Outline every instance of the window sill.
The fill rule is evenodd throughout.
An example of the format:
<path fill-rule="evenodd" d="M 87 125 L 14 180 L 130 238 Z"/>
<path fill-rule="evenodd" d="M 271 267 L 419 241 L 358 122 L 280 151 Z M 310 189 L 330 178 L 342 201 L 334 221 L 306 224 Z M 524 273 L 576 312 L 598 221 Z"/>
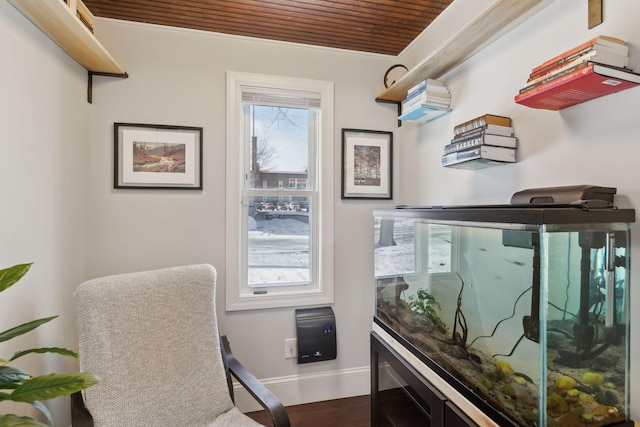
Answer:
<path fill-rule="evenodd" d="M 319 292 L 315 291 L 306 293 L 285 293 L 263 294 L 227 295 L 226 306 L 226 311 L 235 311 L 265 309 L 295 307 L 311 305 L 332 304 L 334 301 L 333 294 L 328 292 Z"/>

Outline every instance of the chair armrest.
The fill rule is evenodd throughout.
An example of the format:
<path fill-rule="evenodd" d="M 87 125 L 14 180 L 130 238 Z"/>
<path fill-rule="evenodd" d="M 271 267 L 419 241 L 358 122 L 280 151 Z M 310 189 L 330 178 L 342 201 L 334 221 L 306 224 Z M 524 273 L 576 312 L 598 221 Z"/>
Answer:
<path fill-rule="evenodd" d="M 79 392 L 72 393 L 70 397 L 71 401 L 71 413 L 72 427 L 94 427 L 94 425 L 92 417 L 84 403 L 82 392 L 78 391 Z"/>
<path fill-rule="evenodd" d="M 227 336 L 221 336 L 222 342 L 227 364 L 231 373 L 256 400 L 270 414 L 274 427 L 289 427 L 290 423 L 289 418 L 283 405 L 276 396 L 272 393 L 252 374 L 238 361 L 232 353 Z"/>

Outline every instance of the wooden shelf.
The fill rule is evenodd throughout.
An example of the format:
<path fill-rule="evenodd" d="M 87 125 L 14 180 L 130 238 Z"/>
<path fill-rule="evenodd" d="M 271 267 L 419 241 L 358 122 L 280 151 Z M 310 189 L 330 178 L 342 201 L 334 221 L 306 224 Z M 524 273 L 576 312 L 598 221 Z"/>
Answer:
<path fill-rule="evenodd" d="M 496 0 L 491 6 L 455 34 L 436 51 L 427 57 L 406 73 L 394 84 L 378 95 L 376 101 L 393 103 L 400 102 L 405 98 L 407 90 L 422 80 L 429 78 L 437 79 L 510 30 L 534 13 L 554 0 Z"/>
<path fill-rule="evenodd" d="M 103 74 L 126 75 L 124 70 L 86 27 L 82 23 L 71 9 L 61 0 L 7 0 L 13 5 L 65 51 L 87 70 L 96 74 Z"/>
<path fill-rule="evenodd" d="M 92 103 L 92 87 L 93 75 L 99 75 L 125 78 L 129 76 L 101 44 L 89 29 L 77 18 L 74 10 L 61 0 L 7 0 L 13 5 L 25 16 L 81 65 L 88 70 L 88 89 L 87 94 L 88 102 Z"/>

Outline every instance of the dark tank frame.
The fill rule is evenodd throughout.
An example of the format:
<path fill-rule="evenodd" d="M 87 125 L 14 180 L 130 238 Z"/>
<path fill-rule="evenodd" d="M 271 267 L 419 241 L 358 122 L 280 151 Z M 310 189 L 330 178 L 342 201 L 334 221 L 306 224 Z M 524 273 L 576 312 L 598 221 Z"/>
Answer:
<path fill-rule="evenodd" d="M 438 221 L 455 224 L 459 223 L 516 224 L 539 226 L 548 225 L 569 226 L 573 224 L 635 223 L 635 209 L 618 209 L 613 204 L 615 189 L 590 186 L 573 186 L 548 189 L 534 189 L 514 194 L 511 204 L 499 205 L 447 206 L 400 206 L 393 210 L 375 210 L 373 216 L 385 219 L 416 219 Z M 612 255 L 615 245 L 627 246 L 625 233 L 606 233 L 601 232 L 579 231 L 579 242 L 581 249 L 580 309 L 572 337 L 577 349 L 562 355 L 567 366 L 598 355 L 611 344 L 619 343 L 624 333 L 624 325 L 616 323 L 604 331 L 605 343 L 595 344 L 594 331 L 588 320 L 589 296 L 589 258 L 591 249 L 605 247 L 609 253 L 607 270 L 624 265 L 628 260 Z M 373 321 L 438 375 L 446 381 L 499 425 L 518 426 L 516 422 L 496 408 L 388 325 L 379 317 L 377 309 Z M 540 249 L 536 231 L 503 230 L 503 245 L 529 248 L 533 249 L 532 304 L 530 314 L 522 319 L 523 327 L 523 337 L 539 343 L 540 325 Z M 628 420 L 611 426 L 633 427 L 633 422 Z M 381 229 L 380 240 L 389 239 Z"/>

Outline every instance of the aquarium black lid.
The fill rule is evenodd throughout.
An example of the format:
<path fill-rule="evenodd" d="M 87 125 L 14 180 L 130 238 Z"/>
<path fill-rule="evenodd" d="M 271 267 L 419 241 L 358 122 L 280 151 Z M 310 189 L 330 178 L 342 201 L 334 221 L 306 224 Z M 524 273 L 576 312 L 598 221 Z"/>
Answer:
<path fill-rule="evenodd" d="M 396 206 L 396 212 L 412 212 L 418 216 L 424 216 L 435 219 L 446 220 L 502 222 L 533 224 L 547 224 L 556 223 L 560 224 L 594 222 L 635 222 L 635 211 L 631 209 L 619 209 L 613 205 L 613 198 L 616 193 L 616 188 L 588 185 L 569 186 L 528 189 L 514 193 L 509 204 L 481 205 L 464 205 L 420 206 L 400 205 Z"/>
<path fill-rule="evenodd" d="M 537 209 L 541 208 L 550 209 L 577 209 L 584 210 L 607 209 L 617 209 L 614 205 L 609 202 L 598 200 L 582 200 L 572 203 L 561 203 L 509 204 L 479 205 L 439 205 L 423 206 L 401 205 L 397 205 L 395 209 L 409 209 L 432 210 L 460 210 L 464 209 L 469 210 L 506 209 L 504 210 L 525 209 Z"/>
<path fill-rule="evenodd" d="M 570 186 L 551 187 L 528 189 L 514 193 L 511 199 L 511 204 L 518 205 L 522 204 L 569 205 L 588 203 L 592 204 L 596 207 L 613 207 L 613 200 L 616 193 L 616 188 L 590 185 L 574 185 Z"/>

